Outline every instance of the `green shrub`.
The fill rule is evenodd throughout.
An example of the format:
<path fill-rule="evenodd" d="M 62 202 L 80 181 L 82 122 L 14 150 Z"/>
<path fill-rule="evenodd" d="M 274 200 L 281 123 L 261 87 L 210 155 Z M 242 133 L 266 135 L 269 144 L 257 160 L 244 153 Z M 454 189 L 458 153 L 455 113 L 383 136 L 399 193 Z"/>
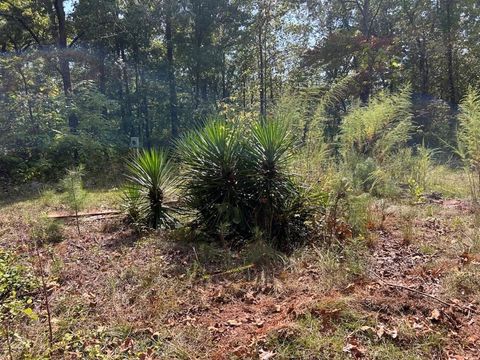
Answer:
<path fill-rule="evenodd" d="M 32 306 L 32 293 L 38 286 L 34 276 L 27 268 L 20 264 L 17 257 L 10 253 L 0 250 L 0 322 L 7 321 L 20 314 L 34 317 Z"/>
<path fill-rule="evenodd" d="M 245 153 L 238 131 L 227 124 L 216 121 L 212 121 L 203 128 L 195 130 L 185 136 L 177 145 L 179 155 L 185 167 L 183 179 L 183 188 L 185 192 L 187 206 L 197 211 L 197 221 L 210 231 L 217 234 L 221 226 L 229 233 L 239 232 L 244 233 L 248 232 L 248 210 L 245 189 L 246 188 L 244 172 Z"/>
<path fill-rule="evenodd" d="M 139 230 L 143 229 L 147 225 L 148 221 L 148 203 L 143 196 L 138 186 L 128 185 L 123 188 L 122 192 L 121 197 L 122 204 L 121 205 L 123 212 L 127 215 L 128 221 L 132 224 Z"/>
<path fill-rule="evenodd" d="M 279 242 L 292 238 L 291 230 L 296 233 L 296 226 L 292 223 L 293 219 L 301 217 L 303 210 L 303 204 L 299 190 L 288 172 L 289 161 L 292 156 L 293 140 L 285 128 L 277 122 L 270 121 L 265 123 L 258 123 L 253 126 L 251 137 L 246 147 L 246 182 L 249 187 L 248 195 L 251 202 L 250 206 L 254 225 L 259 228 L 270 241 L 277 242 L 279 247 L 283 247 L 287 244 L 279 244 Z M 302 221 L 307 220 L 302 217 Z"/>
<path fill-rule="evenodd" d="M 46 217 L 42 217 L 33 224 L 31 232 L 32 241 L 33 240 L 40 244 L 45 243 L 58 243 L 63 241 L 64 237 L 60 223 Z"/>
<path fill-rule="evenodd" d="M 160 150 L 151 149 L 141 151 L 138 155 L 132 158 L 127 164 L 128 172 L 127 176 L 128 184 L 123 197 L 128 210 L 133 218 L 139 220 L 143 219 L 146 225 L 155 229 L 162 227 L 170 227 L 175 224 L 175 220 L 172 215 L 175 211 L 175 209 L 167 205 L 166 200 L 172 194 L 176 181 L 173 164 L 167 159 L 166 153 Z"/>
<path fill-rule="evenodd" d="M 450 291 L 450 295 L 457 296 L 472 296 L 476 297 L 480 300 L 480 270 L 473 265 L 469 265 L 460 270 L 455 270 L 451 273 L 444 279 L 448 293 Z"/>
<path fill-rule="evenodd" d="M 352 178 L 351 183 L 356 191 L 367 191 L 377 195 L 383 195 L 390 196 L 396 193 L 394 184 L 399 182 L 401 175 L 398 168 L 401 163 L 403 151 L 412 131 L 410 106 L 410 89 L 408 87 L 397 93 L 393 94 L 387 93 L 380 93 L 369 102 L 367 106 L 358 106 L 353 108 L 345 117 L 340 127 L 339 147 L 343 168 L 347 177 Z"/>
<path fill-rule="evenodd" d="M 216 234 L 220 239 L 233 238 L 238 235 L 244 239 L 251 238 L 254 233 L 261 232 L 263 237 L 278 248 L 289 249 L 295 241 L 305 238 L 307 231 L 307 224 L 312 212 L 306 205 L 306 197 L 295 183 L 288 170 L 293 148 L 293 141 L 285 126 L 280 123 L 271 121 L 254 124 L 248 137 L 241 139 L 236 129 L 228 124 L 214 121 L 186 136 L 178 145 L 178 150 L 185 167 L 183 187 L 185 191 L 188 206 L 197 212 L 197 221 L 212 234 Z"/>
<path fill-rule="evenodd" d="M 461 103 L 460 108 L 458 138 L 458 152 L 464 162 L 469 181 L 471 198 L 478 207 L 480 204 L 480 119 L 480 92 L 471 88 L 468 93 Z"/>

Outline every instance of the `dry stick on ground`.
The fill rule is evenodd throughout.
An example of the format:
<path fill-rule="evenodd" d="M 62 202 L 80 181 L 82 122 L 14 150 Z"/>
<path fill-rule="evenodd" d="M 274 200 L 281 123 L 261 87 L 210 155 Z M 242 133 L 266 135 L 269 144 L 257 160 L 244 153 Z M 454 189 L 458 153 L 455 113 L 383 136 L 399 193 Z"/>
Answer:
<path fill-rule="evenodd" d="M 384 281 L 379 275 L 373 272 L 372 273 L 373 275 L 378 278 L 379 281 L 384 284 L 388 286 L 393 287 L 404 289 L 411 292 L 427 297 L 449 307 L 454 307 L 460 310 L 465 311 L 469 311 L 475 314 L 480 315 L 480 312 L 477 311 L 470 308 L 465 307 L 455 304 L 444 301 L 434 296 L 424 292 L 405 286 L 404 285 L 396 284 Z"/>
<path fill-rule="evenodd" d="M 12 349 L 11 347 L 10 336 L 9 324 L 8 319 L 5 322 L 5 326 L 6 336 L 7 346 L 9 357 L 10 360 L 13 360 Z"/>
<path fill-rule="evenodd" d="M 47 319 L 49 335 L 49 340 L 50 350 L 52 349 L 53 343 L 53 334 L 51 316 L 47 286 L 46 286 L 44 270 L 43 263 L 41 259 L 41 256 L 37 245 L 35 241 L 35 250 L 37 258 L 38 266 L 40 274 L 41 282 L 42 286 L 42 290 L 44 297 L 47 315 Z"/>
<path fill-rule="evenodd" d="M 88 217 L 92 216 L 113 215 L 118 215 L 122 214 L 121 211 L 116 210 L 112 210 L 110 211 L 95 212 L 89 213 L 85 213 L 79 212 L 76 214 L 66 214 L 68 215 L 60 214 L 50 214 L 49 213 L 48 218 L 56 219 L 60 219 L 76 217 Z"/>

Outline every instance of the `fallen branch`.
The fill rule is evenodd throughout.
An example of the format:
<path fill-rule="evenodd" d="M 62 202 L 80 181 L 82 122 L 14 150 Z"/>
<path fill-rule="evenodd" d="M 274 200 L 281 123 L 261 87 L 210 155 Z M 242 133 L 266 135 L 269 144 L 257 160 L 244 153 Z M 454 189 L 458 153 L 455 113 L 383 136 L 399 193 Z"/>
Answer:
<path fill-rule="evenodd" d="M 377 277 L 380 282 L 388 286 L 402 289 L 418 294 L 436 301 L 446 306 L 450 307 L 454 307 L 463 311 L 469 311 L 475 314 L 479 315 L 480 313 L 480 312 L 477 311 L 470 308 L 447 302 L 440 299 L 432 295 L 403 285 L 397 284 L 392 283 L 384 281 L 380 276 L 375 273 L 372 274 L 376 277 Z"/>
<path fill-rule="evenodd" d="M 78 217 L 103 216 L 101 215 L 118 215 L 122 213 L 121 211 L 117 210 L 111 210 L 109 211 L 98 212 L 86 213 L 78 213 Z M 74 214 L 50 214 L 49 213 L 48 218 L 56 219 L 73 218 L 77 216 Z"/>
<path fill-rule="evenodd" d="M 215 272 L 210 274 L 206 274 L 205 276 L 206 278 L 214 276 L 231 274 L 234 273 L 241 272 L 249 269 L 255 266 L 254 264 L 251 264 L 247 265 L 239 267 L 224 271 Z"/>

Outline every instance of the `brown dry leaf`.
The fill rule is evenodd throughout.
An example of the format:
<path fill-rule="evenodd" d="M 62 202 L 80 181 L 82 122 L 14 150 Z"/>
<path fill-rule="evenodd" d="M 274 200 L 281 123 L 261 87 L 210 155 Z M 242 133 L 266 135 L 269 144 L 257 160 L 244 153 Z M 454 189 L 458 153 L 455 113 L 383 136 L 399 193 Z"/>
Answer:
<path fill-rule="evenodd" d="M 259 359 L 262 360 L 268 360 L 272 358 L 277 354 L 271 351 L 260 349 L 259 354 Z"/>
<path fill-rule="evenodd" d="M 376 332 L 377 336 L 380 338 L 382 338 L 383 334 L 384 336 L 385 330 L 384 326 L 379 326 Z"/>
<path fill-rule="evenodd" d="M 256 299 L 253 292 L 248 290 L 244 297 L 244 299 L 247 303 L 252 304 L 254 304 L 256 300 Z"/>
<path fill-rule="evenodd" d="M 422 329 L 424 326 L 420 323 L 414 322 L 413 325 L 413 329 Z"/>
<path fill-rule="evenodd" d="M 127 338 L 123 343 L 121 346 L 121 352 L 126 352 L 130 351 L 133 347 L 133 340 L 131 338 Z"/>
<path fill-rule="evenodd" d="M 480 339 L 480 337 L 477 335 L 472 335 L 467 338 L 469 339 L 467 339 L 470 344 L 476 344 Z"/>
<path fill-rule="evenodd" d="M 257 320 L 254 324 L 258 327 L 260 328 L 261 327 L 264 325 L 264 321 L 262 320 Z"/>
<path fill-rule="evenodd" d="M 138 355 L 139 356 L 139 360 L 152 360 L 153 358 L 153 351 L 152 349 L 148 349 L 147 352 L 143 352 Z"/>
<path fill-rule="evenodd" d="M 227 323 L 229 326 L 239 326 L 243 324 L 239 321 L 232 319 L 234 320 L 228 320 Z"/>
<path fill-rule="evenodd" d="M 431 313 L 431 316 L 429 318 L 430 320 L 435 321 L 439 321 L 441 317 L 441 314 L 439 310 L 438 309 L 434 309 Z"/>
<path fill-rule="evenodd" d="M 398 333 L 397 329 L 393 329 L 391 330 L 387 330 L 386 332 L 392 339 L 396 339 L 398 337 Z"/>
<path fill-rule="evenodd" d="M 354 343 L 349 343 L 343 348 L 343 352 L 348 353 L 349 353 L 356 358 L 361 358 L 365 356 L 366 350 L 366 349 L 358 344 Z"/>

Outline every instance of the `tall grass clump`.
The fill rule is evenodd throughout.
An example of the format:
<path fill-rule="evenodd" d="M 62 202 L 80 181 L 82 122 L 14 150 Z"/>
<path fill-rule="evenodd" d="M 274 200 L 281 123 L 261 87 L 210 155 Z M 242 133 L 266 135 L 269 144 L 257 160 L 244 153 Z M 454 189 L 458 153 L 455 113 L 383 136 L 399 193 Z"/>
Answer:
<path fill-rule="evenodd" d="M 127 162 L 127 167 L 128 171 L 127 178 L 128 183 L 124 192 L 123 197 L 128 209 L 130 215 L 135 221 L 143 223 L 147 226 L 156 229 L 162 227 L 172 227 L 175 223 L 175 219 L 173 216 L 175 209 L 169 206 L 166 201 L 170 195 L 171 196 L 176 184 L 176 178 L 173 166 L 166 153 L 161 150 L 153 149 L 143 150 Z"/>
<path fill-rule="evenodd" d="M 367 106 L 358 106 L 352 109 L 345 117 L 340 127 L 339 144 L 339 149 L 344 169 L 350 176 L 357 189 L 363 191 L 367 191 L 379 194 L 392 191 L 388 187 L 395 186 L 394 179 L 398 176 L 397 169 L 391 169 L 389 165 L 395 163 L 394 159 L 399 152 L 406 144 L 410 136 L 412 128 L 411 121 L 412 116 L 410 110 L 411 106 L 409 86 L 395 94 L 381 93 L 372 99 Z"/>
<path fill-rule="evenodd" d="M 480 205 L 480 91 L 470 88 L 467 94 L 460 105 L 459 126 L 457 137 L 458 143 L 458 153 L 464 162 L 465 168 L 469 181 L 470 193 L 472 200 L 478 208 Z"/>

